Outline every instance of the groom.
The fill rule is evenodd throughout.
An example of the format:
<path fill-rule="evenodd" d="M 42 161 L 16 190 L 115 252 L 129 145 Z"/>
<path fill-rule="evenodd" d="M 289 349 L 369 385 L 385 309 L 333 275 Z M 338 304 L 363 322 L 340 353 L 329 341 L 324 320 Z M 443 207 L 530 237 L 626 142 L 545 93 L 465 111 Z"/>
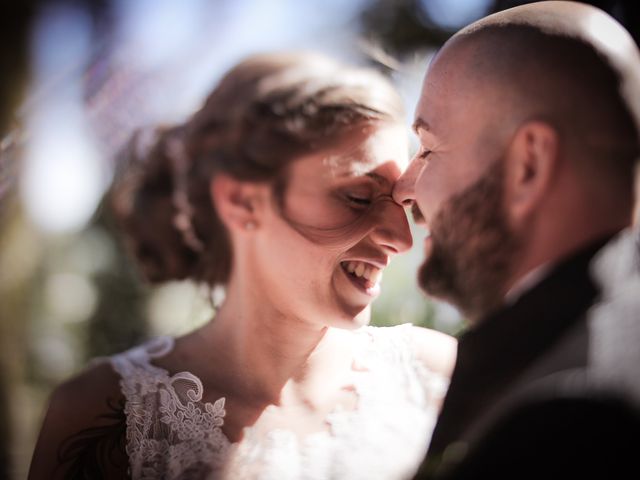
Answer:
<path fill-rule="evenodd" d="M 555 474 L 613 474 L 633 458 L 639 435 L 640 377 L 640 250 L 637 232 L 631 229 L 634 200 L 634 171 L 640 151 L 640 54 L 630 35 L 606 13 L 585 4 L 553 1 L 528 4 L 491 15 L 463 29 L 448 41 L 433 60 L 425 78 L 413 126 L 422 147 L 394 191 L 395 200 L 413 208 L 430 232 L 425 241 L 426 259 L 419 272 L 419 281 L 425 292 L 456 305 L 469 321 L 469 328 L 460 338 L 457 362 L 428 453 L 417 478 L 547 478 Z"/>

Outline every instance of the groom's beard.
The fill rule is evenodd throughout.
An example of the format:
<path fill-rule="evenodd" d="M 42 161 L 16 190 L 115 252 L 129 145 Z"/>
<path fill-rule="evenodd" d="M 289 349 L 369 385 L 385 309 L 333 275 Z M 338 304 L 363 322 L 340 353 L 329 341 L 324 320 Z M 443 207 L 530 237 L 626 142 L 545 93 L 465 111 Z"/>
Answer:
<path fill-rule="evenodd" d="M 452 303 L 470 320 L 474 321 L 497 308 L 503 302 L 504 288 L 519 246 L 519 240 L 509 228 L 503 208 L 503 159 L 498 159 L 479 180 L 444 204 L 430 225 L 432 248 L 429 256 L 419 270 L 419 284 L 428 294 Z"/>

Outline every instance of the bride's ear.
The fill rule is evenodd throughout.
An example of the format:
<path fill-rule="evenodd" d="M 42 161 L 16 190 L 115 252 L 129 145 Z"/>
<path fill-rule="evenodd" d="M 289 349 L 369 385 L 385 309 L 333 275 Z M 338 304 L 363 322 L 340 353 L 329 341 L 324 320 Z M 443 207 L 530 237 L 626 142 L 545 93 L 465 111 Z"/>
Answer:
<path fill-rule="evenodd" d="M 214 206 L 221 220 L 228 229 L 238 231 L 255 230 L 260 224 L 263 208 L 265 204 L 266 185 L 258 183 L 239 180 L 227 174 L 220 173 L 215 175 L 210 184 L 210 193 Z"/>

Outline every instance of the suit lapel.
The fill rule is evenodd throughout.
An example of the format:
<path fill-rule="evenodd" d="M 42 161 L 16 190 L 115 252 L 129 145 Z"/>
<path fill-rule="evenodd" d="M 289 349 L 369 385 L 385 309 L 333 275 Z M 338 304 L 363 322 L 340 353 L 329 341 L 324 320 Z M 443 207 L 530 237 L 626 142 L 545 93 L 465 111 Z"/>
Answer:
<path fill-rule="evenodd" d="M 462 335 L 459 343 L 458 358 L 449 389 L 432 440 L 427 458 L 439 460 L 451 443 L 464 444 L 473 430 L 473 426 L 522 380 L 526 373 L 528 379 L 540 364 L 544 365 L 534 376 L 552 372 L 559 369 L 583 366 L 587 363 L 588 349 L 587 335 L 579 336 L 569 352 L 556 347 L 565 342 L 570 331 L 579 331 L 585 312 L 597 297 L 598 291 L 588 272 L 590 260 L 610 237 L 606 237 L 557 265 L 543 280 L 522 295 L 514 304 L 496 312 Z M 540 361 L 555 350 L 558 357 L 558 361 Z"/>

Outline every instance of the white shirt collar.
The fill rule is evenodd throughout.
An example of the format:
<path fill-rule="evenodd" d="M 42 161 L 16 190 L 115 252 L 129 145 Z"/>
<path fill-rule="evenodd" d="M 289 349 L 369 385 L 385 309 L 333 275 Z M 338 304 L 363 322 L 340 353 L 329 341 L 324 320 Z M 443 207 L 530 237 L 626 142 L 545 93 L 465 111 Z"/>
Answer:
<path fill-rule="evenodd" d="M 518 280 L 508 291 L 505 296 L 505 305 L 513 305 L 521 296 L 543 280 L 548 274 L 552 266 L 550 263 L 546 263 L 539 266 L 530 271 Z"/>

